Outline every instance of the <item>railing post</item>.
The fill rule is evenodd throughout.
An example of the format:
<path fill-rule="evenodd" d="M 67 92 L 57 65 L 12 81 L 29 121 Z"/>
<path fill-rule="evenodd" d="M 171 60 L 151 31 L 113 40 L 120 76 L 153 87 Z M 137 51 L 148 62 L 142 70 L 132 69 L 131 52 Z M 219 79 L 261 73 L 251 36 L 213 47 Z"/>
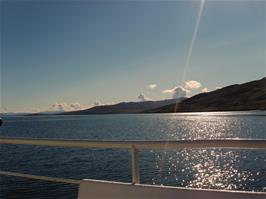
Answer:
<path fill-rule="evenodd" d="M 136 147 L 134 146 L 136 145 L 132 145 L 131 151 L 132 163 L 132 184 L 136 184 L 140 183 L 139 175 L 138 162 L 138 151 Z"/>

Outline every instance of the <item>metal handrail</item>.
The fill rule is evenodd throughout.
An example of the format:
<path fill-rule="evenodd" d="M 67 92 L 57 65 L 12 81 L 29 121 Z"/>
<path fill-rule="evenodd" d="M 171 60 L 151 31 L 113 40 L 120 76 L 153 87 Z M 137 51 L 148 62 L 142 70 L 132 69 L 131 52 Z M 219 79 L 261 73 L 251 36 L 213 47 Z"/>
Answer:
<path fill-rule="evenodd" d="M 16 172 L 4 171 L 0 170 L 0 175 L 12 176 L 17 177 L 21 177 L 30 179 L 39 180 L 49 181 L 52 182 L 56 182 L 68 184 L 79 184 L 80 182 L 80 180 L 69 179 L 63 178 L 59 178 L 43 176 L 35 175 L 25 174 Z"/>
<path fill-rule="evenodd" d="M 16 138 L 4 137 L 6 138 L 0 138 L 0 144 L 28 145 L 46 146 L 61 147 L 71 147 L 94 148 L 103 148 L 126 149 L 131 149 L 132 159 L 132 184 L 139 183 L 138 158 L 138 150 L 143 149 L 159 149 L 163 150 L 184 149 L 207 148 L 230 148 L 253 149 L 266 149 L 266 140 L 258 139 L 231 139 L 209 140 L 188 140 L 166 141 L 109 141 L 83 140 L 42 139 Z"/>
<path fill-rule="evenodd" d="M 206 140 L 187 140 L 153 141 L 145 141 L 141 140 L 125 141 L 96 140 L 75 140 L 59 139 L 21 138 L 0 137 L 0 144 L 8 144 L 31 145 L 45 146 L 64 147 L 71 147 L 94 148 L 106 148 L 127 149 L 131 149 L 133 145 L 138 149 L 180 149 L 187 148 L 191 149 L 196 148 L 246 148 L 261 149 L 266 148 L 266 140 L 262 139 L 228 139 Z"/>

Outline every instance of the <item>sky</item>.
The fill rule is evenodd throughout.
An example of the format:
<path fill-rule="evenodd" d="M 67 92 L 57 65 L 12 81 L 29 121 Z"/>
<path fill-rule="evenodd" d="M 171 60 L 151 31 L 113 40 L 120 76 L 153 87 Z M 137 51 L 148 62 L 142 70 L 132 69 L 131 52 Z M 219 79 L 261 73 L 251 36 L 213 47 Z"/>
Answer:
<path fill-rule="evenodd" d="M 74 110 L 90 107 L 94 105 L 109 104 L 126 101 L 160 100 L 175 97 L 192 96 L 198 93 L 211 91 L 224 86 L 256 80 L 266 76 L 265 71 L 265 13 L 266 5 L 265 1 L 207 1 L 203 2 L 199 1 L 1 1 L 1 112 L 32 112 L 59 109 Z"/>

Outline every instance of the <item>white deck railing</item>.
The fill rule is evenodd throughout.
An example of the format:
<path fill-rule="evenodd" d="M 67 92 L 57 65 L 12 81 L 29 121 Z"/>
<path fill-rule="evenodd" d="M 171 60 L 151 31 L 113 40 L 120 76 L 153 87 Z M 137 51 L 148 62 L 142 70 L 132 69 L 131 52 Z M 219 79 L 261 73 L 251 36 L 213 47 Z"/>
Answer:
<path fill-rule="evenodd" d="M 132 156 L 132 184 L 139 183 L 138 157 L 138 150 L 145 149 L 165 150 L 182 149 L 208 148 L 228 148 L 251 149 L 266 149 L 266 140 L 242 139 L 233 139 L 211 140 L 188 140 L 166 141 L 112 141 L 78 140 L 72 140 L 50 139 L 39 139 L 17 138 L 12 138 L 0 138 L 0 144 L 28 145 L 46 146 L 59 147 L 71 147 L 94 148 L 102 148 L 125 149 L 130 149 Z M 0 171 L 0 175 L 11 175 L 15 176 L 18 173 L 4 171 Z M 41 176 L 35 176 L 24 174 L 19 177 L 26 177 L 36 179 Z M 67 182 L 71 183 L 71 179 L 63 179 L 62 182 Z M 44 177 L 40 180 L 45 180 L 49 180 L 49 177 Z M 75 181 L 76 183 L 79 181 Z M 57 180 L 60 181 L 60 179 Z"/>

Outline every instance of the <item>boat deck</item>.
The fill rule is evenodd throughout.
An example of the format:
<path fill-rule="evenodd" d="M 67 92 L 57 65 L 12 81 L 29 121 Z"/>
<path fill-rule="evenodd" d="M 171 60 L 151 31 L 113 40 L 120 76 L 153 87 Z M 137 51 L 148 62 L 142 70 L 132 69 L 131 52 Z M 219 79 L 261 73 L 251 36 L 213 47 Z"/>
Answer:
<path fill-rule="evenodd" d="M 202 189 L 184 188 L 168 186 L 146 185 L 139 183 L 140 179 L 138 167 L 138 151 L 142 149 L 156 149 L 163 150 L 205 148 L 221 148 L 244 149 L 261 149 L 266 150 L 266 140 L 252 140 L 234 139 L 212 140 L 190 140 L 168 141 L 106 141 L 84 140 L 69 140 L 47 139 L 6 138 L 0 138 L 0 144 L 23 145 L 32 145 L 58 147 L 108 148 L 119 149 L 127 149 L 131 150 L 132 174 L 132 183 L 128 183 L 104 181 L 87 179 L 79 180 L 67 179 L 32 175 L 19 173 L 8 171 L 0 171 L 0 175 L 21 177 L 36 180 L 43 180 L 52 182 L 74 184 L 78 184 L 79 186 L 78 199 L 108 199 L 112 198 L 121 199 L 137 199 L 141 198 L 164 199 L 173 199 L 182 198 L 191 199 L 193 198 L 202 199 L 266 199 L 266 193 L 262 192 L 233 191 L 225 190 L 212 190 Z"/>

